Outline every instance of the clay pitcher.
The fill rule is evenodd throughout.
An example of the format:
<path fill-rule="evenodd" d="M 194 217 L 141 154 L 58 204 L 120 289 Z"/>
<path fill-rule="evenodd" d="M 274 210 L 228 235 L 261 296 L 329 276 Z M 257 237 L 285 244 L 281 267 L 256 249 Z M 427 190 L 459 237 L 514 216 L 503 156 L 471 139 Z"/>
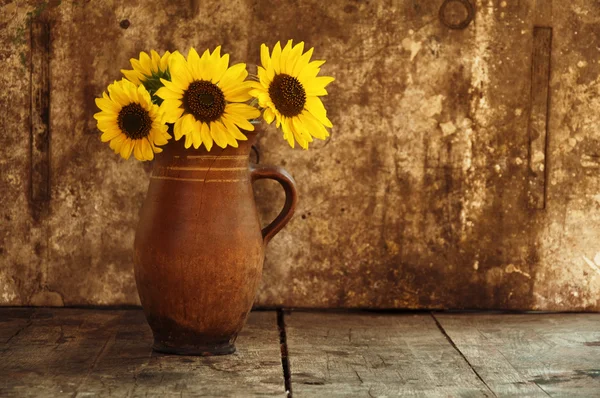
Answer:
<path fill-rule="evenodd" d="M 148 192 L 143 206 L 135 240 L 135 277 L 143 309 L 154 336 L 154 350 L 167 353 L 190 355 L 210 355 L 229 354 L 235 351 L 234 343 L 252 306 L 261 277 L 265 248 L 270 239 L 287 224 L 294 212 L 297 196 L 293 178 L 280 167 L 249 164 L 249 155 L 257 134 L 248 132 L 248 141 L 240 141 L 238 149 L 229 146 L 224 149 L 214 146 L 210 152 L 203 149 L 184 148 L 183 141 L 171 141 L 155 159 Z M 286 198 L 283 210 L 273 222 L 261 230 L 258 214 L 253 193 L 252 182 L 264 178 L 273 179 L 279 182 L 285 190 Z"/>

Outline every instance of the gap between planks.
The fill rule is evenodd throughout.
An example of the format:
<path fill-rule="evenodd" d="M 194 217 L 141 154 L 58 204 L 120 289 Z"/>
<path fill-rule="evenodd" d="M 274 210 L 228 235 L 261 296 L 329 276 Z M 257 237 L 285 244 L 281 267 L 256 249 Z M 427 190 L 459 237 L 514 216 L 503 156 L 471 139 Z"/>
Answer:
<path fill-rule="evenodd" d="M 292 398 L 292 388 L 290 366 L 288 353 L 287 338 L 285 327 L 285 310 L 282 308 L 277 309 L 277 310 L 277 323 L 279 332 L 280 340 L 281 359 L 282 365 L 283 374 L 284 378 L 285 390 L 287 397 Z"/>
<path fill-rule="evenodd" d="M 442 334 L 454 349 L 462 358 L 476 376 L 483 384 L 487 388 L 488 392 L 492 394 L 492 396 L 497 397 L 497 396 L 494 392 L 469 361 L 467 358 L 460 350 L 445 330 L 441 324 L 436 317 L 434 312 L 430 312 L 430 314 L 436 324 L 438 328 Z"/>

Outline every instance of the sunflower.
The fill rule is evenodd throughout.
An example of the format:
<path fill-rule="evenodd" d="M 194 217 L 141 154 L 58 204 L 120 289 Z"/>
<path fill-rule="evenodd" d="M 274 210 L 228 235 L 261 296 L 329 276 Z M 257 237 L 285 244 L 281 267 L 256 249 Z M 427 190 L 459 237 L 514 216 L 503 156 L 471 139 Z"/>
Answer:
<path fill-rule="evenodd" d="M 250 95 L 258 99 L 259 106 L 264 109 L 263 116 L 265 120 L 269 124 L 276 120 L 276 126 L 282 128 L 284 138 L 293 148 L 296 141 L 302 148 L 306 149 L 313 138 L 324 139 L 330 135 L 325 127 L 332 127 L 331 121 L 327 118 L 326 111 L 319 97 L 327 94 L 325 87 L 335 79 L 333 77 L 317 76 L 324 61 L 310 61 L 314 49 L 312 48 L 303 54 L 304 46 L 303 41 L 293 47 L 290 39 L 282 50 L 280 42 L 276 43 L 271 54 L 265 44 L 261 44 L 261 60 L 262 66 L 258 67 L 259 82 L 254 83 L 254 89 L 250 91 Z"/>
<path fill-rule="evenodd" d="M 159 111 L 159 107 L 151 102 L 150 94 L 143 85 L 136 85 L 126 79 L 122 79 L 108 86 L 108 94 L 104 92 L 102 98 L 96 98 L 96 104 L 102 110 L 94 115 L 99 129 L 104 133 L 100 136 L 103 143 L 110 141 L 110 148 L 127 160 L 133 154 L 137 160 L 152 160 L 155 153 L 159 153 L 163 150 L 156 145 L 165 145 L 170 137 L 167 131 L 168 127 L 162 120 L 162 115 Z"/>
<path fill-rule="evenodd" d="M 207 49 L 200 58 L 194 47 L 190 49 L 186 59 L 180 54 L 173 54 L 168 62 L 172 80 L 161 79 L 164 86 L 157 91 L 156 95 L 164 100 L 161 107 L 165 114 L 165 122 L 174 123 L 174 134 L 176 141 L 185 136 L 185 148 L 192 146 L 197 149 L 203 143 L 209 152 L 214 143 L 224 149 L 227 145 L 238 147 L 237 141 L 247 139 L 240 129 L 254 131 L 254 126 L 247 120 L 259 117 L 261 112 L 252 106 L 242 103 L 251 99 L 249 92 L 252 82 L 244 81 L 248 74 L 245 64 L 239 63 L 229 67 L 229 54 L 220 55 L 220 45 L 211 54 Z"/>
<path fill-rule="evenodd" d="M 140 52 L 138 59 L 132 58 L 130 60 L 133 70 L 128 70 L 122 69 L 121 71 L 126 78 L 137 86 L 143 84 L 150 93 L 154 102 L 160 105 L 161 99 L 154 96 L 155 92 L 163 85 L 160 80 L 162 78 L 169 80 L 170 76 L 168 68 L 168 63 L 171 53 L 167 50 L 161 57 L 156 51 L 152 50 L 149 55 L 144 52 Z M 179 52 L 175 51 L 174 54 Z"/>

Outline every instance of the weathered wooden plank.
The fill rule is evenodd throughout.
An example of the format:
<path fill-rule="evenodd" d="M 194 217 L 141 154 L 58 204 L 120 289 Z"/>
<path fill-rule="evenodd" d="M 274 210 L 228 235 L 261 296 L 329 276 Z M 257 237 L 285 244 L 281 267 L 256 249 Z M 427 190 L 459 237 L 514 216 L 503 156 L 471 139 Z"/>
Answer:
<path fill-rule="evenodd" d="M 335 397 L 360 396 L 412 396 L 445 397 L 451 396 L 472 397 L 492 396 L 492 394 L 440 331 L 430 315 L 379 315 L 364 313 L 336 314 L 299 313 L 295 312 L 285 318 L 291 372 L 292 392 L 296 396 Z"/>
<path fill-rule="evenodd" d="M 529 208 L 544 209 L 546 204 L 546 172 L 547 144 L 549 109 L 549 88 L 551 57 L 552 35 L 552 27 L 533 27 L 533 46 L 531 80 L 531 100 L 529 126 Z"/>
<path fill-rule="evenodd" d="M 35 310 L 31 308 L 9 308 L 1 310 L 0 315 L 0 351 L 16 336 L 23 330 L 30 325 L 33 314 Z"/>
<path fill-rule="evenodd" d="M 113 396 L 117 397 L 144 396 L 212 396 L 285 395 L 276 316 L 274 312 L 251 313 L 248 323 L 238 339 L 236 354 L 222 357 L 189 357 L 154 354 L 151 349 L 152 339 L 151 332 L 140 310 L 105 311 L 101 310 L 44 310 L 37 311 L 29 327 L 23 330 L 4 347 L 3 360 L 0 364 L 0 397 Z M 1 318 L 4 310 L 0 310 Z"/>
<path fill-rule="evenodd" d="M 490 388 L 499 396 L 524 396 L 595 397 L 600 396 L 600 314 L 537 314 L 501 315 L 479 314 L 436 314 L 435 316 L 451 339 Z"/>
<path fill-rule="evenodd" d="M 50 162 L 49 158 L 50 140 L 49 120 L 50 110 L 50 69 L 49 65 L 50 49 L 50 30 L 48 22 L 40 20 L 36 20 L 31 23 L 31 72 L 30 76 L 31 92 L 31 127 L 30 134 L 31 144 L 30 148 L 31 174 L 31 199 L 37 202 L 50 200 Z"/>

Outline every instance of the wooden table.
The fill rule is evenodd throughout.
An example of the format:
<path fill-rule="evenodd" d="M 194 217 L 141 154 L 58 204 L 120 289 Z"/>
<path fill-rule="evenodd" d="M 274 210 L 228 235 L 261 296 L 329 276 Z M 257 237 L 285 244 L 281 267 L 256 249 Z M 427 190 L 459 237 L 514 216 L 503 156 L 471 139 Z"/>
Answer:
<path fill-rule="evenodd" d="M 399 396 L 432 397 L 492 397 L 496 396 L 559 397 L 600 397 L 600 314 L 506 314 L 470 313 L 280 312 L 271 311 L 253 312 L 238 340 L 236 354 L 223 357 L 186 357 L 157 354 L 151 351 L 151 334 L 140 309 L 121 310 L 0 308 L 0 397 L 97 397 L 285 396 L 290 389 L 295 397 L 385 397 Z"/>

